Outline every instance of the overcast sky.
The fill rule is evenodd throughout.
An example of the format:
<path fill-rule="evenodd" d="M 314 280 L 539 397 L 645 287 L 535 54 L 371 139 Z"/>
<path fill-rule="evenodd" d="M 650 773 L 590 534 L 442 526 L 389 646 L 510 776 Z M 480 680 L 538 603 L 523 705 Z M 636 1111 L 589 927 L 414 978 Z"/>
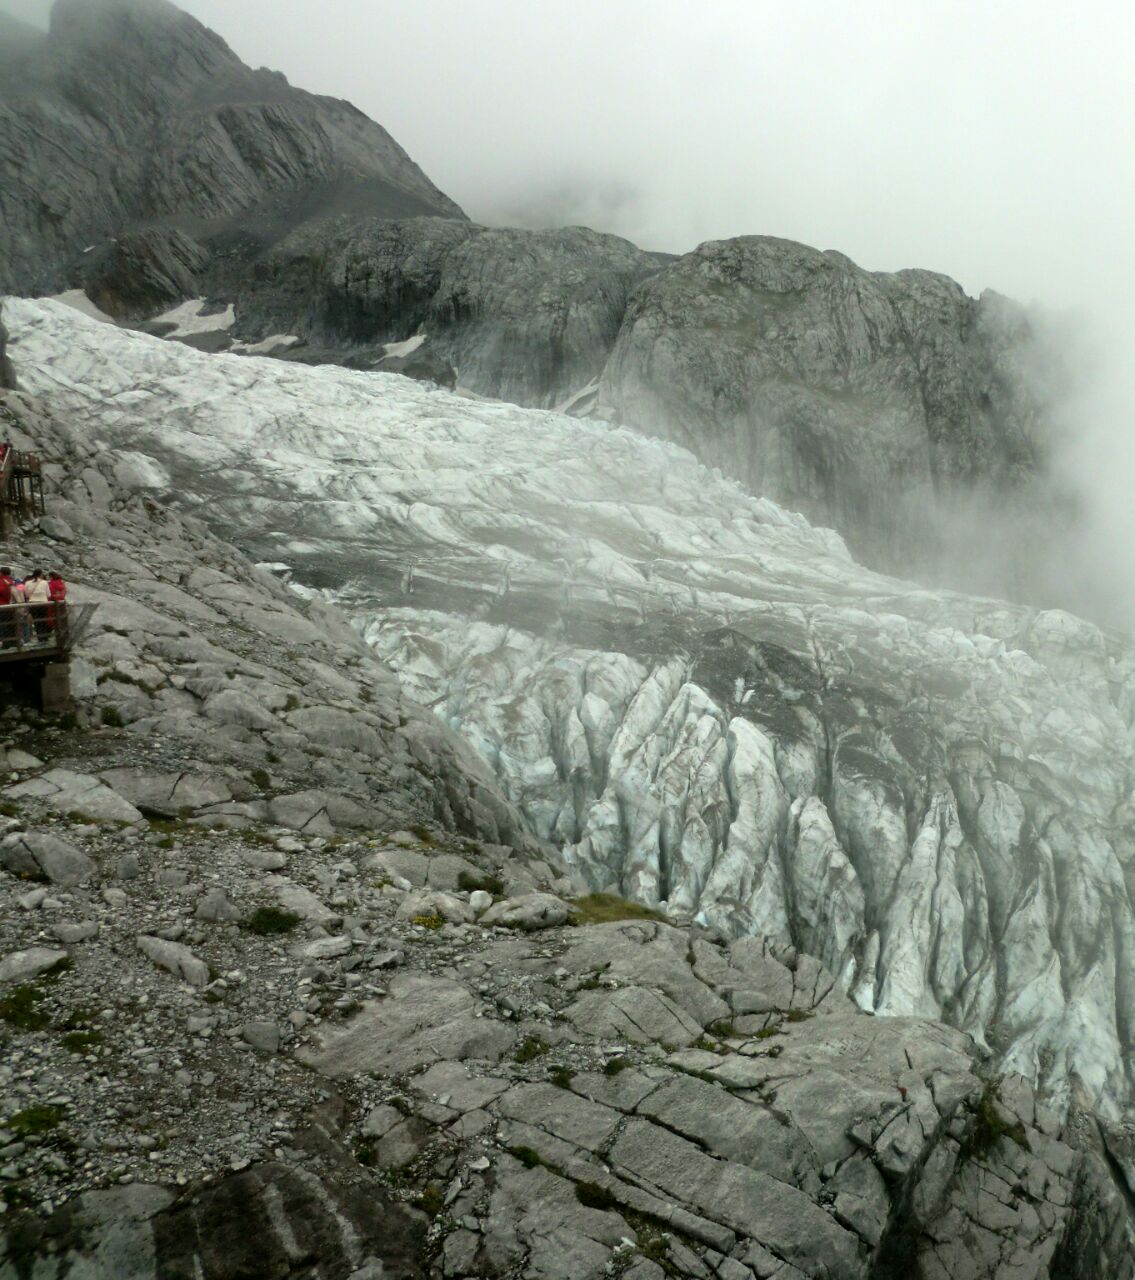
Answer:
<path fill-rule="evenodd" d="M 348 98 L 387 127 L 443 190 L 480 221 L 581 221 L 624 234 L 645 246 L 681 252 L 706 239 L 759 231 L 841 250 L 869 268 L 929 267 L 955 275 L 971 293 L 986 287 L 1059 305 L 1131 289 L 1115 268 L 1135 264 L 1129 242 L 1135 175 L 1135 81 L 1129 66 L 1135 42 L 1135 7 L 1127 3 L 971 0 L 701 0 L 412 0 L 183 0 L 182 7 L 222 34 L 246 61 L 282 70 L 301 87 Z M 0 0 L 0 7 L 45 22 L 48 0 Z"/>

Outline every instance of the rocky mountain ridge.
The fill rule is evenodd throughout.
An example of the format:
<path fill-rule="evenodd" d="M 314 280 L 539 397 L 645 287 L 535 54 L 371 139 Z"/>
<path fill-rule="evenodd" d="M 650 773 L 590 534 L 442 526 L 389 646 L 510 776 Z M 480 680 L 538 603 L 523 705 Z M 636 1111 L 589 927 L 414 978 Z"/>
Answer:
<path fill-rule="evenodd" d="M 82 278 L 104 310 L 126 315 L 195 292 L 196 275 L 214 254 L 243 253 L 249 244 L 263 246 L 311 216 L 344 210 L 390 217 L 432 213 L 461 219 L 461 209 L 436 189 L 387 132 L 349 104 L 296 90 L 278 73 L 247 68 L 217 35 L 165 0 L 56 0 L 48 35 L 30 45 L 21 41 L 0 86 L 0 221 L 4 226 L 0 290 L 18 292 L 56 291 Z M 149 268 L 155 276 L 142 288 L 119 285 Z"/>

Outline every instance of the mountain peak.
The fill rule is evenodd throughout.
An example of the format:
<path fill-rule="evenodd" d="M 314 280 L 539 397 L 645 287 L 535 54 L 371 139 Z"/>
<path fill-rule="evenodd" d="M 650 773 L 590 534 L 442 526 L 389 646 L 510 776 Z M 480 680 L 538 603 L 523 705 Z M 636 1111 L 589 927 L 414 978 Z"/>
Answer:
<path fill-rule="evenodd" d="M 223 39 L 192 16 L 166 0 L 56 0 L 51 15 L 49 32 L 52 45 L 57 51 L 70 50 L 94 51 L 112 49 L 117 62 L 140 49 L 152 51 L 157 40 L 163 64 L 171 63 L 178 53 L 190 48 L 198 55 L 207 54 L 206 64 L 237 63 L 238 59 Z"/>

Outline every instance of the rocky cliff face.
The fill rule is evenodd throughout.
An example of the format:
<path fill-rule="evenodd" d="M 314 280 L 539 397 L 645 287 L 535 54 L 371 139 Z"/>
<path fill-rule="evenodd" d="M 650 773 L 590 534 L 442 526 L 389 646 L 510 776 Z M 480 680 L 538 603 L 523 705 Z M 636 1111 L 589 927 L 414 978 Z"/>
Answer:
<path fill-rule="evenodd" d="M 1003 509 L 1035 477 L 1043 442 L 1031 339 L 1022 311 L 994 294 L 973 301 L 952 280 L 923 270 L 889 275 L 863 271 L 842 255 L 762 236 L 705 244 L 640 286 L 627 313 L 602 381 L 599 412 L 686 445 L 703 461 L 738 479 L 748 488 L 839 529 L 870 563 L 893 570 L 933 560 L 942 531 L 935 514 L 980 507 L 983 497 Z"/>
<path fill-rule="evenodd" d="M 632 289 L 659 266 L 657 259 L 619 238 L 579 228 L 540 232 L 484 228 L 442 220 L 384 221 L 345 219 L 306 226 L 257 260 L 249 276 L 236 283 L 241 331 L 259 339 L 270 333 L 295 334 L 317 348 L 353 350 L 427 333 L 431 349 L 454 366 L 461 384 L 476 393 L 539 407 L 554 407 L 598 378 L 618 334 Z"/>
<path fill-rule="evenodd" d="M 48 37 L 38 42 L 21 41 L 6 62 L 0 93 L 0 227 L 0 289 L 22 292 L 57 290 L 90 270 L 93 280 L 106 279 L 106 260 L 143 248 L 116 248 L 113 240 L 139 233 L 169 238 L 156 271 L 183 289 L 200 248 L 186 248 L 175 232 L 232 252 L 271 243 L 308 217 L 340 211 L 402 217 L 433 213 L 461 219 L 461 210 L 437 190 L 390 136 L 349 104 L 295 90 L 280 74 L 245 67 L 219 37 L 164 0 L 57 0 Z M 104 283 L 100 301 L 120 314 L 130 314 L 140 299 L 116 296 Z"/>

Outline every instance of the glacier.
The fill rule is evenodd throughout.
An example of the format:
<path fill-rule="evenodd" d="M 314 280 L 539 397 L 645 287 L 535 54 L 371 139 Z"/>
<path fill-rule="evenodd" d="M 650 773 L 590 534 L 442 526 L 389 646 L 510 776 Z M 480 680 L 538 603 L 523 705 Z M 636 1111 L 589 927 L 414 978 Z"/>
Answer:
<path fill-rule="evenodd" d="M 1132 804 L 1132 641 L 1068 614 L 920 588 L 856 565 L 838 536 L 747 492 L 682 449 L 609 424 L 452 394 L 396 376 L 204 353 L 97 322 L 53 301 L 4 300 L 10 357 L 22 388 L 71 420 L 92 443 L 122 451 L 120 482 L 192 511 L 262 561 L 290 564 L 298 581 L 338 601 L 411 694 L 461 733 L 491 765 L 536 835 L 555 842 L 581 879 L 737 936 L 759 934 L 819 957 L 866 1010 L 940 1019 L 969 1032 L 998 1068 L 1032 1078 L 1060 1105 L 1090 1105 L 1113 1119 L 1129 1114 L 1135 1094 L 1135 811 Z"/>

